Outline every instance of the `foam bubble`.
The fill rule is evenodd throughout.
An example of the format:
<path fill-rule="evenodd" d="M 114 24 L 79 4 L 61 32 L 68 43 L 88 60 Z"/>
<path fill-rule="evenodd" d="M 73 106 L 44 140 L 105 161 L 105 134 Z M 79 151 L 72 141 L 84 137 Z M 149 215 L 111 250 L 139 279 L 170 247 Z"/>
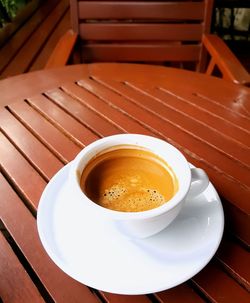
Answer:
<path fill-rule="evenodd" d="M 124 195 L 126 192 L 126 188 L 121 186 L 118 184 L 119 185 L 114 185 L 110 188 L 105 190 L 103 194 L 103 197 L 111 201 L 116 199 L 120 199 L 122 195 Z"/>
<path fill-rule="evenodd" d="M 147 189 L 147 193 L 148 192 L 150 196 L 150 200 L 155 201 L 153 202 L 158 202 L 159 204 L 160 205 L 164 203 L 165 201 L 165 199 L 163 195 L 156 190 L 154 189 Z"/>
<path fill-rule="evenodd" d="M 105 190 L 102 198 L 101 205 L 105 207 L 110 208 L 114 210 L 127 211 L 143 211 L 158 207 L 165 203 L 164 196 L 155 189 L 143 188 L 137 189 L 124 187 L 124 185 L 116 184 L 110 188 Z"/>

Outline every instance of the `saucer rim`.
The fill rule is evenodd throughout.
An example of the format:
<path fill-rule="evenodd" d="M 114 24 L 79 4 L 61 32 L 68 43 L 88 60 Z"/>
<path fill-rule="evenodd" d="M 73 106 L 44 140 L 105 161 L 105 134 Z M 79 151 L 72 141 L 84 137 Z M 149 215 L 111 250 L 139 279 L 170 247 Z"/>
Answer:
<path fill-rule="evenodd" d="M 46 196 L 49 187 L 53 186 L 54 180 L 58 178 L 59 175 L 68 174 L 69 169 L 72 162 L 69 162 L 54 175 L 49 182 L 45 188 L 40 199 L 37 211 L 37 226 L 39 237 L 44 248 L 46 252 L 53 262 L 64 272 L 72 278 L 77 281 L 87 286 L 106 292 L 123 295 L 143 295 L 153 293 L 155 293 L 169 289 L 179 285 L 185 282 L 190 279 L 201 271 L 211 260 L 214 256 L 221 242 L 224 230 L 224 213 L 221 201 L 219 196 L 216 190 L 211 182 L 208 182 L 215 195 L 218 203 L 218 209 L 220 212 L 220 230 L 217 231 L 217 240 L 210 255 L 204 263 L 190 274 L 182 275 L 180 279 L 173 280 L 173 283 L 168 283 L 168 285 L 163 285 L 159 287 L 153 287 L 152 289 L 142 290 L 139 291 L 135 289 L 127 291 L 115 289 L 112 289 L 112 285 L 109 289 L 97 286 L 91 283 L 87 283 L 80 280 L 75 277 L 77 275 L 71 270 L 70 266 L 67 267 L 53 251 L 47 241 L 42 229 L 42 223 L 41 213 L 41 209 L 46 200 L 44 197 Z M 190 167 L 196 167 L 189 163 Z M 66 182 L 67 175 L 64 180 Z"/>

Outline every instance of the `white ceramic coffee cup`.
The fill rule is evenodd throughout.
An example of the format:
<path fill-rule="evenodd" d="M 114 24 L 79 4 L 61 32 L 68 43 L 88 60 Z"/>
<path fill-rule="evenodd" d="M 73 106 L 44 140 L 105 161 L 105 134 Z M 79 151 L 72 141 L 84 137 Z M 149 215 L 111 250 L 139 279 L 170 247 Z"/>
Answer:
<path fill-rule="evenodd" d="M 119 230 L 126 235 L 131 237 L 144 238 L 151 236 L 159 232 L 168 226 L 176 217 L 179 213 L 184 203 L 187 198 L 195 197 L 205 190 L 209 183 L 208 177 L 202 169 L 196 168 L 190 168 L 189 164 L 181 152 L 173 146 L 165 141 L 149 136 L 134 134 L 121 134 L 103 138 L 92 143 L 83 149 L 72 162 L 70 168 L 68 183 L 71 189 L 74 199 L 78 204 L 88 208 L 89 213 L 95 220 L 99 216 L 105 216 L 114 222 Z M 80 184 L 80 180 L 82 172 L 86 165 L 93 157 L 106 149 L 125 144 L 134 145 L 149 150 L 167 162 L 174 172 L 178 180 L 179 188 L 175 195 L 166 203 L 159 207 L 150 210 L 138 212 L 124 212 L 107 209 L 95 203 L 88 198 L 81 189 Z"/>

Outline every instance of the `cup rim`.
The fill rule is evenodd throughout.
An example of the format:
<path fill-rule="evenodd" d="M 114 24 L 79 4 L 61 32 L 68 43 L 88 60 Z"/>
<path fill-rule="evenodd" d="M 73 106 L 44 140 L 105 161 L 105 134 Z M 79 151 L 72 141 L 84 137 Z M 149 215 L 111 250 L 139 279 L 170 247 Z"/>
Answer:
<path fill-rule="evenodd" d="M 120 134 L 116 135 L 113 135 L 101 138 L 91 143 L 82 150 L 71 163 L 69 175 L 70 184 L 75 188 L 72 190 L 77 192 L 76 197 L 85 201 L 85 205 L 90 207 L 98 212 L 113 218 L 121 220 L 138 220 L 158 216 L 169 211 L 174 208 L 182 202 L 188 192 L 191 182 L 191 175 L 190 168 L 188 162 L 182 153 L 178 149 L 168 142 L 158 138 L 152 136 L 137 134 Z M 82 163 L 83 159 L 99 146 L 100 147 L 99 152 L 103 150 L 102 146 L 109 141 L 111 143 L 115 141 L 126 138 L 126 137 L 135 140 L 151 140 L 165 145 L 167 148 L 172 150 L 177 153 L 179 158 L 182 162 L 183 168 L 183 172 L 185 172 L 184 178 L 186 179 L 184 184 L 171 199 L 162 205 L 158 207 L 148 210 L 136 212 L 126 212 L 109 209 L 101 206 L 96 203 L 88 198 L 82 190 L 80 186 L 80 180 L 79 174 L 81 175 L 82 170 L 79 172 L 78 166 Z M 87 164 L 94 156 L 93 154 L 86 162 L 82 169 L 87 165 Z M 124 144 L 134 144 L 132 143 L 118 143 L 113 146 Z M 140 147 L 145 148 L 143 144 L 136 144 Z M 157 153 L 151 150 L 151 152 Z"/>

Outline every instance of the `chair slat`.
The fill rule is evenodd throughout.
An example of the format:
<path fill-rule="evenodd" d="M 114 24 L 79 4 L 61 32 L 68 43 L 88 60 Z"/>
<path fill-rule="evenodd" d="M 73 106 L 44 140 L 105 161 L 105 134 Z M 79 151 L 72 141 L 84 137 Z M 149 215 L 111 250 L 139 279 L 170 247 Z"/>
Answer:
<path fill-rule="evenodd" d="M 41 49 L 46 41 L 49 34 L 53 32 L 62 15 L 67 11 L 68 7 L 68 3 L 65 1 L 59 1 L 58 5 L 55 8 L 49 15 L 41 25 L 37 28 L 35 32 L 26 42 L 18 52 L 14 58 L 2 73 L 3 77 L 11 76 L 26 72 L 31 64 L 31 58 L 34 59 Z M 26 59 L 29 58 L 29 60 Z"/>
<path fill-rule="evenodd" d="M 43 47 L 41 51 L 35 59 L 35 60 L 29 68 L 29 71 L 39 70 L 43 69 L 46 64 L 48 60 L 48 59 L 51 55 L 52 50 L 54 50 L 59 40 L 63 35 L 70 27 L 70 11 L 68 10 L 59 23 L 55 29 L 56 30 L 52 33 L 47 42 Z"/>
<path fill-rule="evenodd" d="M 187 20 L 202 20 L 204 17 L 204 2 L 170 2 L 138 1 L 79 1 L 78 7 L 79 19 L 149 19 L 160 20 L 164 19 Z"/>
<path fill-rule="evenodd" d="M 116 41 L 155 41 L 159 40 L 166 41 L 200 41 L 202 36 L 203 28 L 203 24 L 158 24 L 118 23 L 111 24 L 101 23 L 81 23 L 80 26 L 80 38 L 86 40 L 90 40 L 109 41 L 107 40 Z"/>
<path fill-rule="evenodd" d="M 54 7 L 58 2 L 58 0 L 52 0 L 50 1 L 42 1 L 39 8 L 31 17 L 8 41 L 0 50 L 0 72 L 2 72 L 5 67 L 10 63 L 12 59 L 18 52 L 23 45 L 27 42 L 30 37 L 36 30 L 44 20 L 44 15 L 48 15 L 49 13 Z"/>
<path fill-rule="evenodd" d="M 90 44 L 84 45 L 82 49 L 83 53 L 82 55 L 84 60 L 89 61 L 117 61 L 121 62 L 136 61 L 140 62 L 151 61 L 156 61 L 160 62 L 167 61 L 197 61 L 199 57 L 200 49 L 200 45 L 188 45 L 154 44 L 138 44 L 134 45 L 130 44 L 94 44 Z"/>
<path fill-rule="evenodd" d="M 186 68 L 186 62 L 190 62 L 189 68 L 195 68 L 200 59 L 201 45 L 201 39 L 206 27 L 206 1 L 179 1 L 173 0 L 171 1 L 78 1 L 77 9 L 72 10 L 72 20 L 78 20 L 77 32 L 80 34 L 82 60 L 88 62 L 144 62 L 161 64 L 164 62 L 185 62 Z M 76 2 L 72 0 L 72 5 Z"/>

